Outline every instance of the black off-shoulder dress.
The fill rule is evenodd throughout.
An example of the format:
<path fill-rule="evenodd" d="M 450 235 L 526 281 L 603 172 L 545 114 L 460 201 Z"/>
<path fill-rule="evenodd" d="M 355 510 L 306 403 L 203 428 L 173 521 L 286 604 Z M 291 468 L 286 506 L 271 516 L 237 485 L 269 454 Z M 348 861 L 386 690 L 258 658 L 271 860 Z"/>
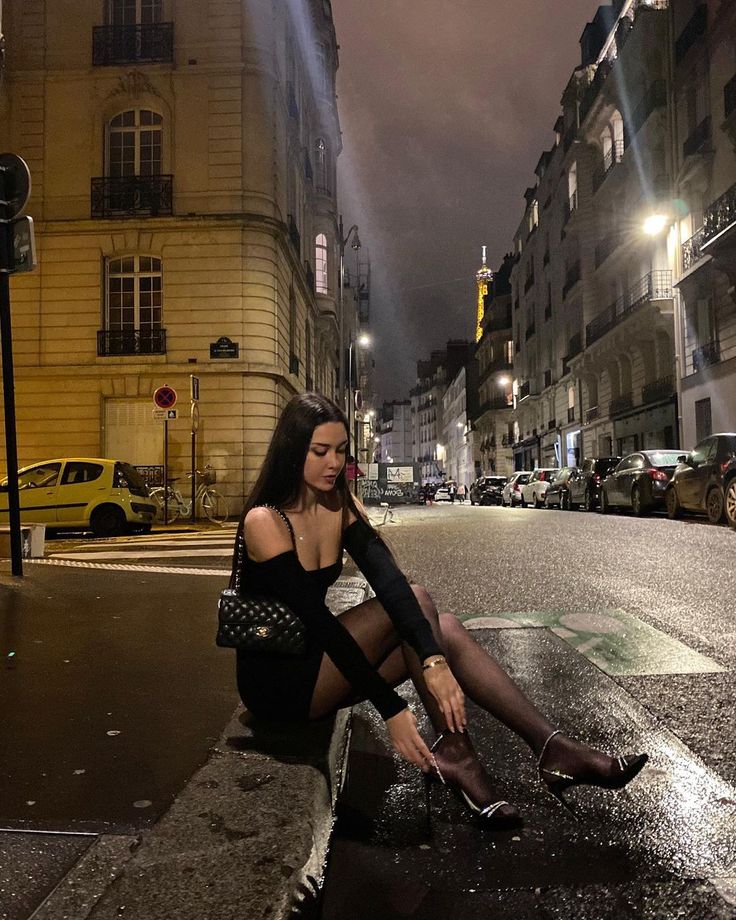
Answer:
<path fill-rule="evenodd" d="M 408 705 L 384 680 L 368 660 L 355 639 L 325 605 L 327 590 L 340 576 L 342 569 L 342 547 L 336 563 L 316 570 L 305 570 L 299 561 L 295 548 L 263 562 L 254 562 L 243 552 L 240 584 L 244 590 L 273 595 L 286 604 L 306 625 L 307 649 L 303 656 L 255 653 L 237 650 L 237 684 L 244 705 L 257 717 L 277 721 L 302 721 L 308 719 L 311 702 L 323 655 L 327 653 L 360 698 L 370 699 L 385 720 L 403 710 Z M 367 523 L 359 519 L 344 530 L 343 545 L 365 576 L 392 620 L 399 635 L 413 647 L 422 660 L 442 652 L 408 582 L 380 538 Z M 289 527 L 293 542 L 293 530 L 285 513 L 277 511 Z"/>

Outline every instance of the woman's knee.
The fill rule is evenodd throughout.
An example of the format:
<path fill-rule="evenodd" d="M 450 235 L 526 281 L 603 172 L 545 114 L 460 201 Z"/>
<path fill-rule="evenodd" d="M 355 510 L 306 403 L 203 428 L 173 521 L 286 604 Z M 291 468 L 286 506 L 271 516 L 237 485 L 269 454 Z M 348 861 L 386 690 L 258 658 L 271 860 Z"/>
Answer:
<path fill-rule="evenodd" d="M 438 615 L 440 627 L 444 636 L 448 636 L 466 631 L 465 627 L 459 619 L 455 615 L 447 613 L 442 613 Z"/>

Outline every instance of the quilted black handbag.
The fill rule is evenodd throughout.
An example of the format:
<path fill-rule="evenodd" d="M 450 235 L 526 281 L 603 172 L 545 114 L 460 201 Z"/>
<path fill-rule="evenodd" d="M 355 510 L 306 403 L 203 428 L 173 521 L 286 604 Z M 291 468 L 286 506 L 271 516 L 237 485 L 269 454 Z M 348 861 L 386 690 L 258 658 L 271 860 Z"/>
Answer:
<path fill-rule="evenodd" d="M 272 596 L 258 594 L 241 590 L 240 579 L 245 550 L 243 535 L 239 532 L 236 541 L 236 554 L 235 575 L 232 588 L 225 589 L 221 594 L 218 605 L 218 627 L 216 642 L 217 646 L 272 654 L 303 655 L 306 650 L 306 634 L 303 622 L 294 614 L 288 606 Z M 293 528 L 287 516 L 280 509 L 273 508 L 287 524 L 296 550 Z"/>

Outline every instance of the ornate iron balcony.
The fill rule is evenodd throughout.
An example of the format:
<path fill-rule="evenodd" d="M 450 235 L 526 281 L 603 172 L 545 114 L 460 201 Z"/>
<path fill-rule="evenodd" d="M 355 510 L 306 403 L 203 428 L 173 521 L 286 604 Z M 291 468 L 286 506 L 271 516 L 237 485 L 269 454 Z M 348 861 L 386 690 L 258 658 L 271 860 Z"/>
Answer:
<path fill-rule="evenodd" d="M 585 420 L 587 424 L 599 418 L 600 416 L 600 406 L 595 406 L 588 409 L 585 414 Z"/>
<path fill-rule="evenodd" d="M 149 355 L 166 353 L 166 330 L 161 328 L 146 328 L 148 329 L 124 330 L 100 330 L 97 334 L 97 353 L 99 357 L 130 355 Z"/>
<path fill-rule="evenodd" d="M 729 228 L 733 229 L 736 224 L 736 182 L 727 191 L 708 207 L 704 215 L 703 236 L 701 243 L 701 248 L 707 247 L 710 242 Z"/>
<path fill-rule="evenodd" d="M 135 63 L 173 63 L 174 31 L 174 23 L 166 23 L 100 26 L 93 29 L 93 66 L 111 66 Z"/>
<path fill-rule="evenodd" d="M 604 156 L 601 164 L 594 174 L 593 181 L 594 193 L 600 186 L 614 167 L 622 160 L 625 150 L 624 141 L 622 139 L 614 141 Z"/>
<path fill-rule="evenodd" d="M 152 176 L 103 177 L 91 179 L 91 216 L 96 219 L 147 216 L 156 217 L 173 215 L 172 193 L 173 189 L 173 175 L 158 175 Z"/>
<path fill-rule="evenodd" d="M 651 272 L 630 288 L 628 292 L 619 298 L 590 322 L 586 328 L 586 344 L 590 346 L 632 313 L 638 310 L 645 304 L 655 300 L 667 300 L 673 297 L 670 270 Z"/>
<path fill-rule="evenodd" d="M 692 354 L 693 372 L 699 371 L 707 367 L 719 363 L 721 359 L 720 344 L 718 340 L 714 340 L 693 350 Z"/>
<path fill-rule="evenodd" d="M 609 408 L 609 415 L 613 416 L 621 414 L 633 408 L 633 399 L 631 393 L 627 393 L 611 400 Z"/>
<path fill-rule="evenodd" d="M 670 398 L 674 392 L 674 378 L 671 376 L 667 376 L 645 385 L 642 388 L 642 403 L 646 405 L 664 400 Z"/>
<path fill-rule="evenodd" d="M 704 237 L 704 229 L 702 226 L 695 234 L 682 244 L 681 250 L 683 266 L 683 271 L 687 271 L 704 256 L 701 251 L 701 247 Z"/>

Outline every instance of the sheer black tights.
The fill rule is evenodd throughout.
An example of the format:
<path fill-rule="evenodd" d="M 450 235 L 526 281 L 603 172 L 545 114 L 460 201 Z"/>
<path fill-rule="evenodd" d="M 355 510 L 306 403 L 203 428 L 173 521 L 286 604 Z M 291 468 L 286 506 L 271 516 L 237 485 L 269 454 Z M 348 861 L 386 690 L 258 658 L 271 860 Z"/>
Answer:
<path fill-rule="evenodd" d="M 537 753 L 554 729 L 492 656 L 476 642 L 472 636 L 453 615 L 439 614 L 429 594 L 421 586 L 413 586 L 413 590 L 440 646 L 444 651 L 454 675 L 467 697 L 490 713 L 522 738 Z M 350 632 L 371 662 L 393 687 L 411 677 L 436 731 L 441 732 L 446 729 L 445 721 L 424 681 L 421 663 L 412 649 L 400 640 L 387 614 L 375 598 L 341 614 L 340 621 Z M 346 680 L 330 659 L 324 656 L 312 699 L 310 714 L 311 718 L 319 718 L 356 701 Z"/>

